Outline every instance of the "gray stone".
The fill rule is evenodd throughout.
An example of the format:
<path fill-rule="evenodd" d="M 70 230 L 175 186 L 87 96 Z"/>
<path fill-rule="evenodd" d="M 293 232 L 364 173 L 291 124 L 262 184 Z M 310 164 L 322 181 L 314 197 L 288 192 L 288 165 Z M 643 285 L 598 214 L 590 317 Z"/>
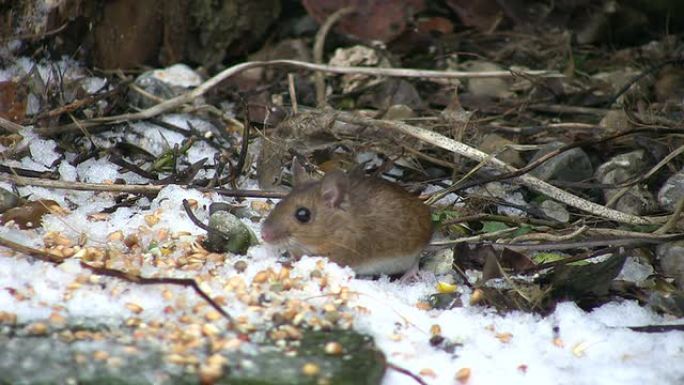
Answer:
<path fill-rule="evenodd" d="M 654 268 L 649 264 L 643 263 L 639 258 L 635 257 L 628 257 L 625 262 L 621 271 L 618 275 L 617 279 L 619 279 L 637 284 L 637 286 L 642 287 L 645 280 L 654 273 Z"/>
<path fill-rule="evenodd" d="M 18 196 L 14 193 L 5 189 L 0 188 L 0 213 L 4 212 L 9 209 L 15 207 L 19 204 L 20 200 Z"/>
<path fill-rule="evenodd" d="M 556 181 L 575 182 L 584 181 L 590 179 L 593 175 L 593 168 L 590 160 L 587 154 L 581 148 L 574 148 L 558 155 L 545 162 L 529 173 L 545 181 L 558 180 Z M 552 142 L 545 145 L 538 151 L 530 162 L 534 162 L 544 155 L 565 146 L 563 142 Z"/>
<path fill-rule="evenodd" d="M 540 206 L 541 210 L 549 217 L 554 219 L 562 223 L 568 223 L 570 219 L 570 215 L 564 204 L 549 199 L 542 202 Z"/>
<path fill-rule="evenodd" d="M 226 211 L 218 211 L 211 214 L 209 221 L 209 227 L 215 231 L 209 231 L 207 237 L 207 245 L 211 250 L 219 252 L 228 251 L 237 254 L 245 254 L 247 250 L 250 246 L 258 244 L 258 240 L 255 234 L 238 218 L 234 215 Z"/>
<path fill-rule="evenodd" d="M 132 330 L 111 325 L 99 330 L 106 338 L 99 340 L 69 340 L 62 337 L 68 330 L 74 334 L 78 328 L 55 331 L 42 336 L 30 336 L 23 332 L 25 324 L 0 329 L 0 385 L 91 384 L 144 385 L 198 385 L 203 382 L 196 370 L 188 370 L 189 366 L 169 363 L 167 348 L 152 340 L 134 338 Z M 265 340 L 259 343 L 250 343 L 251 348 L 228 352 L 221 352 L 226 362 L 222 369 L 223 375 L 211 382 L 215 384 L 252 384 L 275 385 L 283 384 L 304 385 L 325 383 L 347 385 L 378 385 L 384 376 L 386 359 L 383 353 L 376 347 L 372 338 L 350 330 L 310 331 L 304 330 L 300 340 L 286 349 L 276 346 L 273 341 Z M 201 364 L 208 358 L 208 352 L 198 347 L 197 351 L 185 352 L 196 357 Z M 324 348 L 330 342 L 337 342 L 343 348 L 339 354 L 332 354 Z M 303 374 L 302 368 L 305 364 L 314 365 L 319 369 L 318 373 Z M 102 358 L 97 359 L 97 351 Z"/>
<path fill-rule="evenodd" d="M 660 189 L 658 193 L 658 202 L 663 209 L 673 212 L 677 204 L 684 196 L 684 171 L 680 171 L 669 178 L 667 180 Z"/>
<path fill-rule="evenodd" d="M 671 242 L 659 245 L 656 249 L 656 255 L 660 261 L 660 265 L 664 274 L 675 279 L 675 281 L 680 288 L 684 288 L 684 241 L 677 241 L 675 242 Z"/>
<path fill-rule="evenodd" d="M 497 134 L 490 133 L 485 135 L 482 139 L 480 145 L 478 146 L 480 150 L 489 154 L 497 153 L 496 158 L 497 158 L 515 167 L 519 168 L 523 166 L 524 162 L 518 151 L 511 149 L 502 150 L 507 144 L 513 144 L 515 143 Z"/>
<path fill-rule="evenodd" d="M 601 184 L 618 184 L 637 177 L 645 171 L 649 165 L 643 150 L 639 150 L 615 156 L 600 166 L 596 172 L 595 177 Z M 655 212 L 658 208 L 654 195 L 643 185 L 637 184 L 638 185 L 629 186 L 629 190 L 623 194 L 615 203 L 614 208 L 623 212 L 634 215 L 646 215 Z M 604 189 L 604 197 L 606 201 L 610 201 L 614 196 L 622 191 L 622 188 Z"/>

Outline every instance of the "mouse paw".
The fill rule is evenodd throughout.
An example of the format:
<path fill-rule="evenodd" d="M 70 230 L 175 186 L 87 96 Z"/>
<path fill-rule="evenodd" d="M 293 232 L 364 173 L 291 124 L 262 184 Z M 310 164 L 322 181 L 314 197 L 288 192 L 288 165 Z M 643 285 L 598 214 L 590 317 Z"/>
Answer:
<path fill-rule="evenodd" d="M 402 284 L 408 284 L 416 282 L 420 280 L 418 263 L 415 263 L 409 270 L 405 272 L 401 278 L 400 277 L 399 282 Z"/>

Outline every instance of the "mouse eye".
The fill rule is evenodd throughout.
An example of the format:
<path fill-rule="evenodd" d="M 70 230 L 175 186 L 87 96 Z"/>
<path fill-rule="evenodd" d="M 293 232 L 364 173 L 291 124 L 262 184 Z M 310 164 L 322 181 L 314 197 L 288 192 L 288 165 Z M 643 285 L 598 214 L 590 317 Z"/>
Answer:
<path fill-rule="evenodd" d="M 298 221 L 302 223 L 306 223 L 310 221 L 311 215 L 311 213 L 309 209 L 305 208 L 301 207 L 303 208 L 298 208 L 295 213 L 295 217 Z"/>

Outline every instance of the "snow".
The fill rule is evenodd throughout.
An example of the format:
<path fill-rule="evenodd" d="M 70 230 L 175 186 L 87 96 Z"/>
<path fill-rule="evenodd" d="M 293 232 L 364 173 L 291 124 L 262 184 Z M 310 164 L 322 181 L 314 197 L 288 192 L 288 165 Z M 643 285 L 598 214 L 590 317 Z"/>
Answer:
<path fill-rule="evenodd" d="M 490 309 L 468 305 L 469 289 L 459 287 L 464 306 L 448 310 L 425 310 L 416 306 L 435 291 L 436 279 L 426 278 L 411 284 L 392 282 L 386 277 L 374 280 L 356 278 L 351 270 L 315 257 L 304 257 L 292 264 L 291 277 L 302 277 L 303 287 L 283 293 L 316 306 L 328 302 L 328 296 L 347 287 L 350 295 L 347 305 L 352 311 L 354 328 L 373 337 L 390 362 L 422 376 L 428 384 L 456 384 L 455 375 L 461 369 L 470 369 L 468 384 L 522 384 L 623 385 L 640 384 L 681 385 L 684 380 L 684 332 L 642 333 L 632 331 L 626 327 L 682 322 L 661 316 L 631 301 L 609 303 L 587 313 L 572 303 L 562 303 L 547 317 L 519 312 L 499 314 Z M 6 248 L 0 248 L 0 311 L 15 313 L 20 324 L 45 319 L 55 312 L 72 317 L 85 317 L 118 325 L 134 315 L 144 320 L 172 320 L 176 315 L 165 312 L 170 300 L 182 313 L 203 302 L 190 289 L 169 285 L 138 285 L 112 278 L 95 276 L 72 258 L 57 266 L 10 253 Z M 85 246 L 106 246 L 113 251 L 124 251 L 123 243 L 110 240 L 109 235 L 120 230 L 124 235 L 141 232 L 143 245 L 169 240 L 161 235 L 163 229 L 189 243 L 204 232 L 192 223 L 182 208 L 182 199 L 196 200 L 195 215 L 206 224 L 210 202 L 226 200 L 219 196 L 177 186 L 167 186 L 153 199 L 141 198 L 131 207 L 123 207 L 99 220 L 91 216 L 113 205 L 116 194 L 21 187 L 20 193 L 33 199 L 53 199 L 69 210 L 64 216 L 49 214 L 44 217 L 42 229 L 28 230 L 0 227 L 0 237 L 40 248 L 47 232 L 59 232 L 74 241 L 85 239 Z M 219 266 L 214 275 L 207 273 L 216 266 L 210 261 L 198 271 L 171 268 L 152 264 L 155 251 L 142 247 L 140 256 L 144 261 L 140 274 L 182 277 L 212 276 L 200 284 L 212 295 L 228 295 L 226 290 L 231 278 L 238 277 L 248 283 L 264 269 L 281 270 L 278 253 L 268 246 L 255 246 L 244 256 L 230 256 L 230 262 Z M 145 183 L 142 178 L 131 173 L 124 173 L 105 158 L 92 158 L 74 167 L 64 160 L 58 167 L 62 180 L 99 183 L 122 179 L 129 183 Z M 136 122 L 126 136 L 130 141 L 156 155 L 182 142 L 182 135 L 148 123 Z M 58 159 L 54 141 L 36 138 L 27 133 L 32 153 L 20 161 L 22 167 L 44 170 Z M 231 300 L 224 307 L 233 317 L 244 316 L 252 322 L 258 323 L 262 316 L 242 302 Z M 208 124 L 184 115 L 168 115 L 163 120 L 187 129 L 187 120 L 197 129 L 206 130 Z M 215 150 L 203 143 L 197 143 L 188 151 L 191 161 L 207 157 L 212 163 Z M 388 385 L 416 384 L 414 379 L 389 369 L 382 383 Z M 321 267 L 328 280 L 326 290 L 310 278 L 311 272 Z M 99 146 L 111 146 L 118 133 L 109 132 L 93 138 Z M 430 344 L 431 330 L 438 324 L 445 342 L 436 348 Z M 232 266 L 237 260 L 247 261 L 247 269 L 240 275 Z M 258 233 L 260 224 L 244 219 L 245 223 Z M 144 309 L 138 314 L 133 314 L 129 304 L 135 304 Z M 243 180 L 242 188 L 253 188 L 254 180 Z M 453 194 L 445 199 L 450 203 L 458 202 L 461 198 Z M 160 220 L 151 226 L 145 218 L 152 215 Z M 264 199 L 251 198 L 240 202 L 247 205 Z M 443 347 L 453 343 L 453 351 Z"/>

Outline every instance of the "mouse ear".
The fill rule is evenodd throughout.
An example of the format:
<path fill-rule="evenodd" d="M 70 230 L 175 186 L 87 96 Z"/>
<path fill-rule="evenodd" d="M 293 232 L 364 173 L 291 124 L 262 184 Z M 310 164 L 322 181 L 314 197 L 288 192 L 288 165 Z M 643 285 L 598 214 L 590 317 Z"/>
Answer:
<path fill-rule="evenodd" d="M 339 170 L 335 170 L 327 173 L 322 179 L 320 188 L 321 196 L 328 207 L 333 208 L 339 208 L 344 201 L 346 199 L 349 187 L 349 180 L 347 175 L 343 172 Z"/>
<path fill-rule="evenodd" d="M 292 161 L 291 172 L 293 176 L 293 185 L 296 186 L 303 184 L 312 180 L 312 179 L 305 169 L 299 158 L 295 156 Z"/>

